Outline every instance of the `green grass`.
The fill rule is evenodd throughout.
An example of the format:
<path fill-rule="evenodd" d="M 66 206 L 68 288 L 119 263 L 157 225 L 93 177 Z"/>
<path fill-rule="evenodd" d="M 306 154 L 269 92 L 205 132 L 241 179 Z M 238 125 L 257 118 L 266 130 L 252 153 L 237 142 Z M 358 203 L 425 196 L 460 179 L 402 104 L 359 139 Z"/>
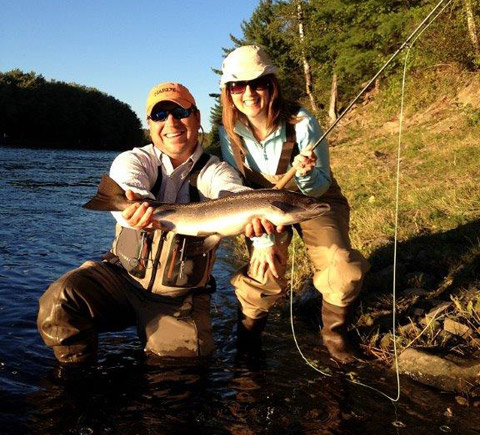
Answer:
<path fill-rule="evenodd" d="M 401 147 L 398 231 L 398 260 L 401 265 L 398 276 L 397 291 L 404 306 L 397 342 L 401 350 L 409 345 L 478 351 L 471 343 L 480 342 L 478 314 L 473 315 L 480 299 L 479 281 L 480 233 L 480 130 L 479 125 L 480 103 L 480 74 L 466 73 L 448 68 L 441 70 L 429 70 L 415 73 L 407 84 L 403 138 Z M 354 247 L 362 251 L 372 264 L 372 271 L 366 277 L 362 308 L 370 319 L 369 324 L 357 325 L 364 349 L 369 353 L 388 362 L 393 348 L 387 319 L 374 313 L 391 312 L 391 298 L 384 299 L 393 290 L 390 277 L 381 279 L 379 272 L 392 264 L 395 227 L 395 199 L 398 137 L 399 83 L 398 78 L 385 85 L 384 90 L 365 106 L 359 106 L 340 123 L 330 140 L 332 169 L 352 207 L 350 236 Z M 456 310 L 452 309 L 430 324 L 422 333 L 421 318 L 410 313 L 415 307 L 428 307 L 430 296 L 455 301 Z M 294 292 L 300 291 L 311 276 L 312 270 L 301 241 L 295 238 Z M 448 316 L 466 324 L 477 325 L 471 341 L 463 341 L 442 330 L 443 320 Z M 402 291 L 416 284 L 407 276 L 420 272 L 430 275 L 428 296 L 413 298 L 404 296 Z"/>

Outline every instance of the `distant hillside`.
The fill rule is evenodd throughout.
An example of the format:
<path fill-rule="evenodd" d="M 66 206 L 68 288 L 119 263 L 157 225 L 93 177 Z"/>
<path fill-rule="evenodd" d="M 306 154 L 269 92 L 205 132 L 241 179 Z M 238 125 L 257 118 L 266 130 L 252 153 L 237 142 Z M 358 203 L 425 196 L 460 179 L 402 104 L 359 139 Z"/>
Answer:
<path fill-rule="evenodd" d="M 17 69 L 4 73 L 0 73 L 0 144 L 40 147 L 52 147 L 106 149 L 127 149 L 143 143 L 143 134 L 140 121 L 128 105 L 94 88 L 88 88 L 77 84 L 46 80 L 35 72 L 25 73 Z"/>

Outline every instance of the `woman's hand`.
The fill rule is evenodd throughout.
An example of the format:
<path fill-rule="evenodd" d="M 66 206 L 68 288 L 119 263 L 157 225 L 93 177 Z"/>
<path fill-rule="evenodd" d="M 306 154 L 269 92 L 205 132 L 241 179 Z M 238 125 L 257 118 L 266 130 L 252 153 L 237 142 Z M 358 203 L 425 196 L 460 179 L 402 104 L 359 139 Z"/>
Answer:
<path fill-rule="evenodd" d="M 296 170 L 296 176 L 304 176 L 310 172 L 315 168 L 317 157 L 313 150 L 307 148 L 301 151 L 293 160 L 292 165 Z"/>
<path fill-rule="evenodd" d="M 279 279 L 278 266 L 284 266 L 286 262 L 286 258 L 275 245 L 267 248 L 254 248 L 251 257 L 249 270 L 249 274 L 253 277 L 258 277 L 261 281 L 269 267 L 273 275 Z"/>
<path fill-rule="evenodd" d="M 154 208 L 149 206 L 148 202 L 139 202 L 129 205 L 122 213 L 122 217 L 125 218 L 129 225 L 136 230 L 140 230 L 153 229 L 158 227 L 152 219 Z M 132 200 L 138 200 L 142 197 L 130 190 L 126 190 L 126 195 L 127 199 Z"/>

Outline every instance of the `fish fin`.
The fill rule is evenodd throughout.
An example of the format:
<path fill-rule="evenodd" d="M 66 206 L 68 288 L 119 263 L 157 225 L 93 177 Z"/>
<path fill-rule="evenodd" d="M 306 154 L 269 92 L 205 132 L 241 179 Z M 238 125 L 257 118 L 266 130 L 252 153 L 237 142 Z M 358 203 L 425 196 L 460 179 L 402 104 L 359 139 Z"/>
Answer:
<path fill-rule="evenodd" d="M 109 211 L 123 211 L 129 203 L 126 198 L 124 189 L 109 176 L 107 174 L 103 174 L 101 180 L 97 193 L 92 199 L 81 207 L 92 210 Z"/>
<path fill-rule="evenodd" d="M 203 248 L 204 252 L 207 252 L 215 248 L 220 242 L 222 238 L 221 234 L 215 233 L 206 237 L 204 241 Z"/>
<path fill-rule="evenodd" d="M 280 210 L 285 213 L 288 213 L 296 209 L 295 208 L 295 207 L 287 203 L 280 201 L 273 201 L 271 204 L 271 206 Z"/>

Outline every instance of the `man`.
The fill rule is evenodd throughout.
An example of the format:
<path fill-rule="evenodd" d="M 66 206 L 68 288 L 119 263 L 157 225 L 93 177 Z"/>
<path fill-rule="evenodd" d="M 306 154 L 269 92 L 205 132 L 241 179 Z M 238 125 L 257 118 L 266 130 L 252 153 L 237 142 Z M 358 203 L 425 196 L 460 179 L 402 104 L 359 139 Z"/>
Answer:
<path fill-rule="evenodd" d="M 211 330 L 210 311 L 210 299 L 215 287 L 211 274 L 216 248 L 205 251 L 202 238 L 178 235 L 157 230 L 152 220 L 153 208 L 146 203 L 135 203 L 122 212 L 113 212 L 117 221 L 116 236 L 111 250 L 102 262 L 88 261 L 78 268 L 65 274 L 52 284 L 41 298 L 38 319 L 38 328 L 45 343 L 53 348 L 56 358 L 62 363 L 89 363 L 96 361 L 98 332 L 117 331 L 135 325 L 146 350 L 161 356 L 197 357 L 211 354 L 214 347 Z M 169 203 L 177 202 L 182 203 L 218 198 L 221 192 L 234 192 L 246 189 L 235 171 L 228 165 L 205 153 L 198 141 L 200 115 L 193 97 L 186 87 L 177 83 L 162 83 L 151 90 L 147 99 L 147 119 L 153 144 L 122 153 L 114 160 L 109 175 L 125 189 L 128 199 L 150 198 Z M 275 230 L 270 222 L 254 219 L 246 228 L 245 234 L 250 237 Z"/>

